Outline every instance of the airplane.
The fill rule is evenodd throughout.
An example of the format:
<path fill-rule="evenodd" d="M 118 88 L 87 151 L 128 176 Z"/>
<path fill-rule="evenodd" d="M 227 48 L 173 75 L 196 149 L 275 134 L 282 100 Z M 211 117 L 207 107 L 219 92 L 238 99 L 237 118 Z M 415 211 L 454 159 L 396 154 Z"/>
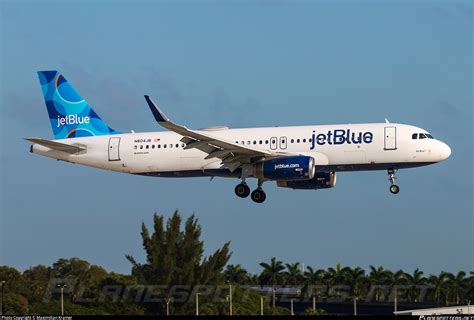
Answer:
<path fill-rule="evenodd" d="M 234 193 L 241 198 L 250 197 L 255 203 L 265 202 L 266 195 L 262 187 L 264 182 L 275 181 L 278 187 L 305 190 L 315 190 L 335 187 L 337 172 L 383 170 L 387 172 L 390 183 L 389 191 L 395 195 L 401 190 L 396 184 L 396 173 L 398 169 L 412 168 L 434 164 L 449 158 L 452 152 L 448 145 L 436 139 L 426 130 L 411 125 L 391 123 L 387 120 L 383 123 L 343 124 L 231 129 L 224 126 L 214 126 L 196 130 L 172 122 L 147 94 L 145 99 L 157 123 L 169 131 L 130 133 L 117 131 L 108 126 L 58 70 L 38 72 L 40 82 L 55 140 L 31 137 L 24 138 L 31 142 L 30 152 L 59 160 L 107 170 L 145 176 L 178 178 L 199 177 L 226 177 L 240 179 Z M 247 183 L 248 178 L 257 178 L 257 188 L 251 191 Z"/>

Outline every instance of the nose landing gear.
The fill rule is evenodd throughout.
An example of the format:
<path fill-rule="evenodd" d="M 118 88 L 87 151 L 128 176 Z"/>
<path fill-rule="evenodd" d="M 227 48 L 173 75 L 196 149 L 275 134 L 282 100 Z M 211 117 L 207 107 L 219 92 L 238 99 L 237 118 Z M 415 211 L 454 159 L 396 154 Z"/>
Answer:
<path fill-rule="evenodd" d="M 390 188 L 389 189 L 392 194 L 398 194 L 400 190 L 399 185 L 398 187 L 395 183 L 396 179 L 396 174 L 395 176 L 396 170 L 397 169 L 390 169 L 386 172 L 388 172 L 389 180 L 391 184 Z"/>

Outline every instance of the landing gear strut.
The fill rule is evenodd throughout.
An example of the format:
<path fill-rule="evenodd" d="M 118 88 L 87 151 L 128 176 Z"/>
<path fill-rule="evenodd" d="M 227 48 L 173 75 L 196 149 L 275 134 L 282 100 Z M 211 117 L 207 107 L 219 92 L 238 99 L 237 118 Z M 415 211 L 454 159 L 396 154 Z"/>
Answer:
<path fill-rule="evenodd" d="M 257 203 L 262 203 L 265 201 L 266 197 L 266 195 L 262 188 L 263 182 L 263 180 L 258 180 L 258 185 L 257 189 L 252 192 L 251 197 L 252 200 Z"/>
<path fill-rule="evenodd" d="M 392 194 L 396 194 L 399 193 L 400 189 L 395 183 L 396 179 L 396 174 L 395 176 L 396 170 L 397 169 L 389 169 L 388 172 L 389 180 L 391 184 L 390 188 L 389 189 Z"/>

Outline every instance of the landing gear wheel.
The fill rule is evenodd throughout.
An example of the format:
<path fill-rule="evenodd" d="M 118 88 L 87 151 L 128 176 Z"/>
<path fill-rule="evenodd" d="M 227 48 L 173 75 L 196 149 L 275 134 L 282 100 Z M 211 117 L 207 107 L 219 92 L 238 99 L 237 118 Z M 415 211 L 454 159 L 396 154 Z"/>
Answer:
<path fill-rule="evenodd" d="M 262 189 L 255 189 L 251 194 L 251 198 L 254 202 L 258 203 L 262 203 L 264 202 L 266 198 L 266 194 L 265 193 Z"/>
<path fill-rule="evenodd" d="M 389 179 L 391 185 L 389 189 L 392 194 L 396 194 L 399 193 L 400 189 L 395 183 L 396 181 L 396 169 L 388 169 L 387 171 Z"/>
<path fill-rule="evenodd" d="M 392 194 L 396 194 L 399 193 L 400 189 L 397 185 L 394 184 L 390 186 L 390 191 Z"/>
<path fill-rule="evenodd" d="M 238 184 L 235 188 L 235 194 L 239 197 L 244 198 L 248 197 L 250 193 L 250 189 L 247 184 L 241 183 L 242 184 Z"/>

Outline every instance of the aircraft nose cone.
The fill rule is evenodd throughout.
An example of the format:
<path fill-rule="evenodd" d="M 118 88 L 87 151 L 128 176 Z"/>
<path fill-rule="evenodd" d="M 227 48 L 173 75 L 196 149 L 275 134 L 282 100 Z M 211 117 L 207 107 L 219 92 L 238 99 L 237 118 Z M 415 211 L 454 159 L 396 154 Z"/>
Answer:
<path fill-rule="evenodd" d="M 441 160 L 445 160 L 449 158 L 452 152 L 450 147 L 446 144 L 441 142 L 440 152 Z"/>

